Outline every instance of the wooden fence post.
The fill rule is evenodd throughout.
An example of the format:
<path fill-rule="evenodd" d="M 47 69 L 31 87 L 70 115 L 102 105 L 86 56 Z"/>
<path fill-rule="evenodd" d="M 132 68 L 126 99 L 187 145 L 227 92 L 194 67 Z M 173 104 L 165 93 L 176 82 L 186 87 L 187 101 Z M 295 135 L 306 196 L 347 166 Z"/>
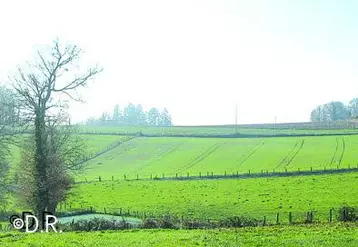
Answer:
<path fill-rule="evenodd" d="M 101 182 L 101 176 L 99 176 L 99 182 Z"/>
<path fill-rule="evenodd" d="M 266 224 L 266 216 L 264 216 L 263 222 L 263 226 L 267 225 Z"/>
<path fill-rule="evenodd" d="M 126 180 L 126 175 L 124 175 L 124 180 Z"/>
<path fill-rule="evenodd" d="M 332 222 L 333 212 L 332 207 L 329 211 L 329 222 Z"/>
<path fill-rule="evenodd" d="M 189 172 L 187 172 L 187 178 L 189 178 Z"/>
<path fill-rule="evenodd" d="M 293 221 L 292 216 L 292 212 L 289 212 L 289 222 L 291 225 Z"/>
<path fill-rule="evenodd" d="M 112 181 L 114 181 L 114 176 L 112 174 Z"/>
<path fill-rule="evenodd" d="M 276 216 L 276 224 L 279 224 L 279 213 L 277 213 Z"/>
<path fill-rule="evenodd" d="M 199 172 L 199 178 L 201 178 L 201 172 Z"/>
<path fill-rule="evenodd" d="M 137 180 L 139 180 L 139 175 L 137 174 L 136 178 L 137 176 Z"/>

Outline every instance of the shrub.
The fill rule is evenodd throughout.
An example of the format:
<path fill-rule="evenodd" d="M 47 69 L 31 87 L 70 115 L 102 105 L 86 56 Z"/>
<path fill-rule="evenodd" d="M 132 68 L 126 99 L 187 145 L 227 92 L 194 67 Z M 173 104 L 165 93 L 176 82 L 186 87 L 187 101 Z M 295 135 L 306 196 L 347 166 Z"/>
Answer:
<path fill-rule="evenodd" d="M 131 225 L 125 221 L 107 220 L 99 218 L 93 218 L 95 219 L 87 220 L 81 220 L 74 222 L 70 223 L 62 224 L 59 225 L 59 229 L 63 230 L 64 231 L 92 231 L 107 230 L 111 230 L 126 229 L 131 228 Z"/>
<path fill-rule="evenodd" d="M 339 220 L 342 221 L 346 222 L 349 221 L 358 221 L 358 212 L 357 208 L 346 206 L 344 206 L 340 208 L 339 213 Z"/>
<path fill-rule="evenodd" d="M 219 224 L 220 227 L 238 227 L 255 226 L 259 226 L 260 221 L 259 221 L 255 219 L 246 218 L 241 216 L 234 216 L 220 221 Z"/>

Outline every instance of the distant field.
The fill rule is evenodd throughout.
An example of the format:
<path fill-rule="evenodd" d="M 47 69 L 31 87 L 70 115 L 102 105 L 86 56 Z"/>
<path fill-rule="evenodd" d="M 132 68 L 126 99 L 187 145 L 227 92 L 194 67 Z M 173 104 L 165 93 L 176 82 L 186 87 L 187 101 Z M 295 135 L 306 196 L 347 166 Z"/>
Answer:
<path fill-rule="evenodd" d="M 124 174 L 133 179 L 137 174 L 142 178 L 149 178 L 151 174 L 161 177 L 162 175 L 169 176 L 184 176 L 188 174 L 198 176 L 200 173 L 206 176 L 207 172 L 222 175 L 226 172 L 230 174 L 235 173 L 259 172 L 263 170 L 274 171 L 291 171 L 315 169 L 329 169 L 344 168 L 349 166 L 356 167 L 358 163 L 358 136 L 326 136 L 324 137 L 300 137 L 254 138 L 225 139 L 221 138 L 176 138 L 172 137 L 160 138 L 151 138 L 139 137 L 125 143 L 103 155 L 90 161 L 86 173 L 79 179 L 95 180 L 101 175 L 102 179 L 123 178 Z M 103 136 L 103 140 L 108 137 Z"/>
<path fill-rule="evenodd" d="M 228 229 L 206 230 L 167 230 L 163 229 L 153 230 L 135 230 L 67 233 L 57 234 L 53 233 L 49 234 L 43 233 L 28 234 L 22 233 L 0 233 L 0 245 L 6 247 L 14 246 L 21 247 L 38 247 L 42 246 L 65 247 L 89 246 L 93 247 L 100 246 L 112 247 L 123 246 L 166 246 L 170 247 L 185 246 L 273 246 L 330 246 L 334 247 L 339 246 L 352 247 L 358 246 L 358 229 L 357 225 L 350 224 L 342 225 L 344 224 L 337 225 L 285 226 L 254 228 Z"/>
<path fill-rule="evenodd" d="M 272 125 L 259 125 L 255 127 L 249 125 L 236 127 L 231 125 L 225 126 L 180 126 L 164 127 L 142 126 L 79 126 L 82 133 L 96 133 L 129 134 L 137 134 L 141 132 L 142 134 L 155 135 L 224 135 L 235 134 L 235 133 L 251 135 L 276 135 L 283 134 L 287 135 L 300 134 L 309 134 L 313 135 L 322 134 L 335 134 L 358 133 L 358 128 L 348 125 L 335 128 L 323 128 L 305 127 L 303 128 L 298 126 L 290 125 L 286 127 L 270 124 Z"/>
<path fill-rule="evenodd" d="M 118 136 L 98 135 L 81 135 L 81 137 L 85 143 L 86 147 L 85 146 L 86 152 L 86 153 L 91 154 L 101 150 L 105 148 L 109 145 L 118 141 L 125 140 L 128 138 L 125 136 Z M 15 163 L 19 161 L 20 160 L 21 152 L 20 148 L 14 145 L 11 148 L 11 153 L 10 162 Z"/>
<path fill-rule="evenodd" d="M 119 209 L 151 213 L 155 215 L 169 214 L 178 216 L 216 219 L 236 215 L 246 215 L 261 218 L 266 215 L 270 221 L 274 220 L 277 212 L 284 213 L 281 220 L 287 222 L 287 212 L 297 212 L 303 214 L 310 210 L 316 210 L 322 219 L 327 220 L 330 207 L 337 208 L 345 204 L 358 207 L 358 173 L 351 173 L 342 175 L 326 175 L 295 177 L 260 178 L 250 179 L 193 180 L 185 181 L 115 181 L 79 184 L 74 188 L 72 197 L 66 202 L 71 205 L 72 210 L 93 207 L 101 212 L 105 208 L 114 211 Z"/>

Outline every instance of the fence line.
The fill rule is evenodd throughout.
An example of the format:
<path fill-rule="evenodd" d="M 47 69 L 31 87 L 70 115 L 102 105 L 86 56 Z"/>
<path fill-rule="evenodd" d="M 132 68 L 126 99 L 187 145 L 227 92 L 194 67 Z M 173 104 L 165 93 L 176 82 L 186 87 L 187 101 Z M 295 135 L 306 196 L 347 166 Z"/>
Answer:
<path fill-rule="evenodd" d="M 254 215 L 249 213 L 233 215 L 229 217 L 207 218 L 199 218 L 170 213 L 170 212 L 158 214 L 158 213 L 139 211 L 126 208 L 111 208 L 105 207 L 102 209 L 95 209 L 93 206 L 86 209 L 76 210 L 72 213 L 60 210 L 59 216 L 72 216 L 93 213 L 127 217 L 132 217 L 144 220 L 150 218 L 158 219 L 165 218 L 169 218 L 175 221 L 186 220 L 191 221 L 220 222 L 231 219 L 238 218 L 254 221 L 260 225 L 268 225 L 314 223 L 327 223 L 343 221 L 343 222 L 352 221 L 358 221 L 357 208 L 355 207 L 344 206 L 340 208 L 329 208 L 325 210 L 310 210 L 299 212 L 295 212 L 291 211 L 287 212 L 264 212 L 258 215 L 257 213 Z"/>
<path fill-rule="evenodd" d="M 163 223 L 169 222 L 173 225 L 180 225 L 180 228 L 204 228 L 227 227 L 261 226 L 280 225 L 306 224 L 317 223 L 348 222 L 358 222 L 358 208 L 354 207 L 344 206 L 340 208 L 331 208 L 324 210 L 311 210 L 299 212 L 264 212 L 259 215 L 252 215 L 246 214 L 221 217 L 222 218 L 198 218 L 169 213 L 169 212 L 160 214 L 151 212 L 147 212 L 132 210 L 125 208 L 110 208 L 104 207 L 103 210 L 96 209 L 92 207 L 77 209 L 73 209 L 72 205 L 64 203 L 63 205 L 59 204 L 57 215 L 58 217 L 75 216 L 93 213 L 127 217 L 134 217 L 141 220 L 142 224 L 149 223 L 162 220 Z M 0 232 L 13 230 L 13 227 L 9 223 L 6 225 L 0 223 Z M 0 212 L 0 218 L 9 217 L 12 213 Z M 71 209 L 71 211 L 64 211 L 61 209 Z"/>
<path fill-rule="evenodd" d="M 135 136 L 131 136 L 126 139 L 118 141 L 109 145 L 105 148 L 101 150 L 94 153 L 88 155 L 81 160 L 77 162 L 79 163 L 77 164 L 81 164 L 98 157 L 101 155 L 102 155 L 109 151 L 114 149 L 120 145 L 135 138 Z"/>
<path fill-rule="evenodd" d="M 261 172 L 256 172 L 254 173 L 249 170 L 245 173 L 241 173 L 238 171 L 230 173 L 225 171 L 221 174 L 210 172 L 205 173 L 201 172 L 195 174 L 187 172 L 185 173 L 176 173 L 175 176 L 171 175 L 165 175 L 163 172 L 161 175 L 155 174 L 146 175 L 146 176 L 137 174 L 133 175 L 124 174 L 116 176 L 112 175 L 110 179 L 105 179 L 101 176 L 91 179 L 84 178 L 84 180 L 76 180 L 75 183 L 77 184 L 84 183 L 88 183 L 110 181 L 127 180 L 125 181 L 146 180 L 193 180 L 216 179 L 242 179 L 251 178 L 274 177 L 281 177 L 304 176 L 316 175 L 333 174 L 337 174 L 354 172 L 358 172 L 358 164 L 354 167 L 349 165 L 347 168 L 341 168 L 337 167 L 336 169 L 332 168 L 328 169 L 327 168 L 314 170 L 312 166 L 307 170 L 302 170 L 299 168 L 293 171 L 289 171 L 286 167 L 284 171 L 277 171 L 274 169 L 273 171 L 265 170 L 261 170 Z"/>

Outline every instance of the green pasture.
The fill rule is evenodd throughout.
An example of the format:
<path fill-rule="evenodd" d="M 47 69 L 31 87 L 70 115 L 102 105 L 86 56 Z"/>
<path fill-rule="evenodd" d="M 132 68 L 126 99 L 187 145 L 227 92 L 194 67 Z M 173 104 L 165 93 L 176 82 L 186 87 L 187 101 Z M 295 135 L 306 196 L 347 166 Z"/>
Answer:
<path fill-rule="evenodd" d="M 265 178 L 241 179 L 196 180 L 180 181 L 176 180 L 166 181 L 135 181 L 114 181 L 77 184 L 73 190 L 73 194 L 66 203 L 68 210 L 71 204 L 71 210 L 92 208 L 102 211 L 106 208 L 107 212 L 118 212 L 120 207 L 124 210 L 138 211 L 156 216 L 166 214 L 191 218 L 214 219 L 229 217 L 236 215 L 244 215 L 261 219 L 266 215 L 269 221 L 274 221 L 277 213 L 281 213 L 281 222 L 287 222 L 288 212 L 293 212 L 295 217 L 303 217 L 307 211 L 316 211 L 315 215 L 324 221 L 328 221 L 329 208 L 338 208 L 344 205 L 358 206 L 358 172 L 347 174 Z"/>
<path fill-rule="evenodd" d="M 88 155 L 96 153 L 106 148 L 110 145 L 119 141 L 124 141 L 128 139 L 128 137 L 126 136 L 122 136 L 102 135 L 80 135 L 80 138 L 83 140 L 84 144 L 85 153 L 89 154 Z M 11 145 L 10 151 L 11 155 L 8 159 L 11 166 L 13 169 L 18 164 L 21 158 L 21 148 L 17 145 L 13 144 L 15 145 Z M 25 135 L 21 137 L 19 137 L 18 136 L 17 143 L 21 144 L 22 140 L 25 136 Z"/>
<path fill-rule="evenodd" d="M 357 167 L 358 161 L 358 136 L 324 136 L 322 137 L 286 137 L 264 138 L 201 138 L 149 137 L 137 137 L 102 155 L 88 162 L 87 171 L 78 179 L 92 181 L 100 176 L 104 180 L 112 179 L 113 175 L 117 180 L 127 174 L 127 178 L 148 178 L 158 176 L 187 176 L 187 174 L 196 176 L 200 174 L 204 175 L 213 173 L 219 175 L 237 173 L 256 173 L 265 170 L 278 172 L 316 169 L 332 169 L 352 167 Z M 104 140 L 112 136 L 100 136 Z"/>
<path fill-rule="evenodd" d="M 354 247 L 358 245 L 358 229 L 357 225 L 349 224 L 325 225 L 305 225 L 266 227 L 252 228 L 230 229 L 200 230 L 167 230 L 163 229 L 153 230 L 135 230 L 113 231 L 90 232 L 52 233 L 36 233 L 32 234 L 18 233 L 0 233 L 0 245 L 6 247 L 14 246 L 21 247 L 29 246 L 36 247 L 50 246 L 57 247 L 74 247 L 81 246 L 96 247 L 105 246 L 109 247 L 128 246 L 139 246 L 143 247 L 150 246 L 171 246 L 175 247 L 182 246 L 273 246 L 338 246 Z"/>

